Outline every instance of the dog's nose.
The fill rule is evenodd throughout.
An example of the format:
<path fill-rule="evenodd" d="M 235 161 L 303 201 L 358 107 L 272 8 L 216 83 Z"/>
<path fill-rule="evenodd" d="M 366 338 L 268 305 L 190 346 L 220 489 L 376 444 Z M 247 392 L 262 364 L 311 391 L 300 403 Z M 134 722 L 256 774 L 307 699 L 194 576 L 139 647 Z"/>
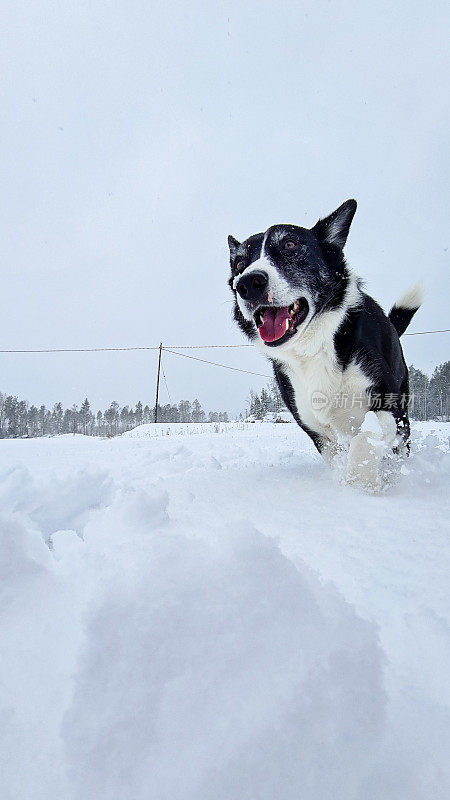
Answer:
<path fill-rule="evenodd" d="M 259 271 L 254 271 L 242 276 L 236 286 L 236 289 L 240 296 L 247 301 L 252 302 L 260 301 L 265 293 L 268 282 L 268 276 L 265 272 Z"/>

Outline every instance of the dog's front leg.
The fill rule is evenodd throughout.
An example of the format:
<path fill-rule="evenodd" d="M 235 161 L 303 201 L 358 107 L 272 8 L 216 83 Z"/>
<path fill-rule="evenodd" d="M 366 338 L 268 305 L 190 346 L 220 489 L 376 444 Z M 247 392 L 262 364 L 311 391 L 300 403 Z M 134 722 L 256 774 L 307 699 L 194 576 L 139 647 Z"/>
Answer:
<path fill-rule="evenodd" d="M 381 488 L 381 478 L 380 465 L 383 458 L 393 447 L 396 439 L 397 431 L 396 423 L 392 413 L 383 410 L 376 412 L 371 411 L 367 413 L 360 430 L 350 441 L 347 466 L 347 478 L 348 482 L 357 484 L 370 491 L 376 491 Z"/>

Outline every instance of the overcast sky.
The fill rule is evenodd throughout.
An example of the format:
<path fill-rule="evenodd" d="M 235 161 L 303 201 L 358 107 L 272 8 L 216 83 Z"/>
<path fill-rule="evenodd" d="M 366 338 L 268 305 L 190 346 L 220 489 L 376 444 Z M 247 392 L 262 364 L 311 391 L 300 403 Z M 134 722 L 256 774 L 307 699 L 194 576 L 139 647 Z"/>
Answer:
<path fill-rule="evenodd" d="M 2 2 L 1 243 L 0 348 L 31 348 L 240 343 L 243 338 L 232 322 L 228 275 L 227 234 L 242 238 L 282 221 L 308 226 L 351 196 L 359 203 L 346 250 L 349 262 L 385 310 L 415 280 L 424 278 L 427 300 L 411 326 L 411 331 L 450 327 L 448 315 L 449 207 L 448 3 L 439 2 L 340 0 L 205 2 L 97 2 L 16 2 Z M 16 394 L 35 403 L 80 403 L 87 394 L 93 406 L 154 401 L 156 356 L 145 353 L 57 355 L 0 355 L 0 391 Z M 242 409 L 250 386 L 261 387 L 263 380 L 167 355 L 163 363 L 172 400 L 197 396 L 206 408 Z M 449 335 L 404 338 L 407 361 L 427 370 L 449 357 Z M 252 349 L 197 352 L 198 356 L 269 374 L 269 364 Z M 160 400 L 168 401 L 163 385 Z"/>

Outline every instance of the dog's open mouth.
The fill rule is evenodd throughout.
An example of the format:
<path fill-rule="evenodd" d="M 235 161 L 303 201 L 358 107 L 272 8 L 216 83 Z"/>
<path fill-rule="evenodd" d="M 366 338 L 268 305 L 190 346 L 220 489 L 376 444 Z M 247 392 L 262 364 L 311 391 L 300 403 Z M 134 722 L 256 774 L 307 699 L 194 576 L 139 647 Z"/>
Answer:
<path fill-rule="evenodd" d="M 307 317 L 309 310 L 309 304 L 305 298 L 300 298 L 289 306 L 278 307 L 274 306 L 261 307 L 255 312 L 254 317 L 260 335 L 264 342 L 269 345 L 279 345 L 289 340 L 296 332 L 299 326 Z"/>

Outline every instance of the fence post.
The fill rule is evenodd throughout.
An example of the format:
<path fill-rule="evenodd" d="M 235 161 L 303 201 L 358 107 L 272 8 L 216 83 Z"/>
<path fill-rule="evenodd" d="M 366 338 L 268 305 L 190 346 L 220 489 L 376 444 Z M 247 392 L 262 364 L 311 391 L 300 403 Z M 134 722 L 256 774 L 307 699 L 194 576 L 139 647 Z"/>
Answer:
<path fill-rule="evenodd" d="M 161 342 L 159 347 L 158 368 L 157 372 L 156 395 L 155 407 L 154 418 L 154 422 L 157 423 L 158 419 L 158 412 L 159 390 L 160 375 L 161 363 L 162 352 L 163 346 Z"/>

